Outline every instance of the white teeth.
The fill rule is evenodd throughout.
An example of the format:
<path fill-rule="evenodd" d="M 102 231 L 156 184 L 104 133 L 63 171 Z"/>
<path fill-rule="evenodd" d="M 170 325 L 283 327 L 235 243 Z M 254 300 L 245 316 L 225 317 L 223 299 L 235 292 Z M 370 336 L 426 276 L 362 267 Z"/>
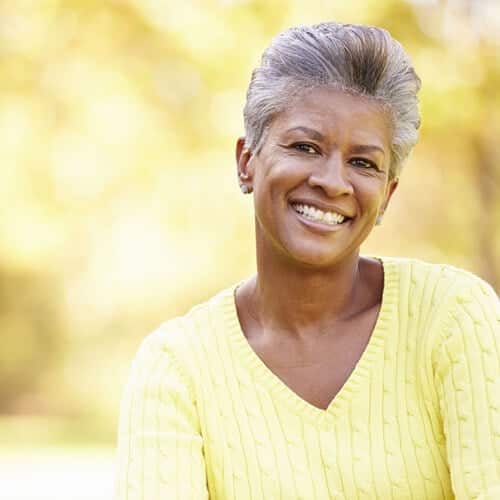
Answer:
<path fill-rule="evenodd" d="M 344 216 L 338 213 L 329 211 L 325 212 L 315 207 L 307 205 L 301 204 L 291 204 L 295 211 L 303 215 L 312 220 L 324 222 L 331 225 L 335 225 L 340 224 L 345 220 Z"/>

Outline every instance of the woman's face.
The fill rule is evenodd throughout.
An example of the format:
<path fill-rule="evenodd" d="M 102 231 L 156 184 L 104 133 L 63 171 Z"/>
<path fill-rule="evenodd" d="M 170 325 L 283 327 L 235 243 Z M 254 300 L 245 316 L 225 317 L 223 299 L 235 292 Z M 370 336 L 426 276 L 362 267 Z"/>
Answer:
<path fill-rule="evenodd" d="M 377 216 L 384 211 L 397 184 L 397 180 L 389 180 L 391 129 L 389 118 L 380 105 L 369 99 L 330 89 L 314 89 L 297 100 L 274 119 L 269 128 L 265 142 L 259 154 L 244 151 L 241 139 L 238 144 L 237 153 L 239 173 L 248 176 L 247 184 L 253 188 L 255 208 L 258 252 L 276 252 L 297 262 L 310 266 L 329 266 L 355 254 L 374 226 Z"/>

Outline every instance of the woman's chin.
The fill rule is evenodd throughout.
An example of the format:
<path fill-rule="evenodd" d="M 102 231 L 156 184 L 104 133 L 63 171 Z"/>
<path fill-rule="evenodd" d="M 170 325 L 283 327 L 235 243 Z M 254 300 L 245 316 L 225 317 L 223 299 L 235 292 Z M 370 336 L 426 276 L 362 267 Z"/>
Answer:
<path fill-rule="evenodd" d="M 295 263 L 300 267 L 315 268 L 319 269 L 332 266 L 344 259 L 347 253 L 340 251 L 334 252 L 330 245 L 329 248 L 318 248 L 317 245 L 305 245 L 298 248 L 289 248 L 287 254 L 290 261 Z"/>

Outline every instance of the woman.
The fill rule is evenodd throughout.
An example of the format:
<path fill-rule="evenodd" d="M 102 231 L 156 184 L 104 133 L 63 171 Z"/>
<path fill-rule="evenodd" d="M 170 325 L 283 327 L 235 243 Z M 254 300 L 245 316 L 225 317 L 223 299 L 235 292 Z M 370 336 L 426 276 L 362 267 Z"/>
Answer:
<path fill-rule="evenodd" d="M 145 340 L 135 360 L 123 402 L 119 439 L 118 498 L 154 500 L 337 499 L 500 499 L 500 393 L 498 299 L 490 286 L 465 271 L 415 260 L 359 256 L 359 248 L 376 223 L 380 221 L 397 186 L 402 165 L 416 141 L 419 122 L 416 96 L 420 83 L 402 47 L 383 30 L 369 27 L 325 23 L 289 29 L 274 39 L 252 77 L 244 110 L 246 137 L 238 139 L 236 151 L 239 182 L 243 192 L 254 194 L 257 253 L 257 275 L 192 309 L 186 316 L 169 321 Z"/>

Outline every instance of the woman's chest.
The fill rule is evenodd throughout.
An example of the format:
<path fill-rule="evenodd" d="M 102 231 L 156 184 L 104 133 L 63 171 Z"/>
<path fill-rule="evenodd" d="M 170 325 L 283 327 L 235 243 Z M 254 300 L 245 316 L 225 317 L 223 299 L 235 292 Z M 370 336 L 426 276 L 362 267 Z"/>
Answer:
<path fill-rule="evenodd" d="M 437 500 L 452 498 L 444 441 L 439 428 L 437 415 L 429 415 L 428 409 L 415 387 L 403 393 L 384 392 L 384 377 L 381 369 L 381 376 L 366 381 L 363 387 L 350 387 L 348 394 L 343 390 L 341 396 L 327 411 L 317 409 L 295 398 L 292 392 L 281 392 L 253 382 L 242 374 L 234 386 L 221 388 L 210 396 L 209 414 L 203 414 L 202 430 L 209 488 L 212 500 L 247 499 L 371 499 L 399 499 L 413 498 Z"/>
<path fill-rule="evenodd" d="M 294 344 L 288 344 L 277 346 L 267 346 L 255 349 L 256 353 L 272 374 L 276 377 L 300 398 L 316 408 L 326 409 L 339 392 L 350 376 L 362 354 L 368 339 L 360 337 L 346 341 L 328 342 L 318 342 L 314 345 Z"/>
<path fill-rule="evenodd" d="M 326 409 L 347 381 L 364 352 L 369 341 L 375 318 L 375 310 L 373 314 L 364 316 L 358 320 L 339 324 L 320 334 L 307 336 L 300 338 L 289 336 L 275 337 L 268 341 L 266 336 L 253 335 L 249 343 L 253 350 L 273 375 L 277 378 L 299 397 L 308 403 L 320 409 Z"/>

